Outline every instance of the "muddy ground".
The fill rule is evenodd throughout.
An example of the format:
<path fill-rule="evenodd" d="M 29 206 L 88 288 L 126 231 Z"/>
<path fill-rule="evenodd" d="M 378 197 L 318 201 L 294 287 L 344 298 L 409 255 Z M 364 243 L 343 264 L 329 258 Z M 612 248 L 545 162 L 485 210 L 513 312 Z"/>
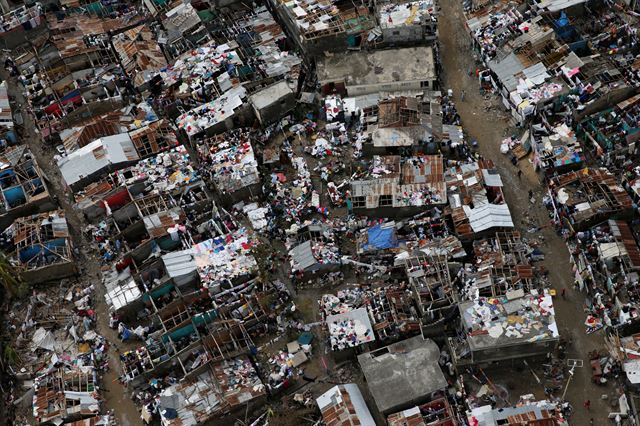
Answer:
<path fill-rule="evenodd" d="M 471 77 L 468 72 L 476 69 L 470 36 L 465 31 L 461 0 L 441 2 L 439 21 L 440 58 L 443 67 L 444 89 L 453 88 L 457 108 L 462 120 L 462 125 L 471 138 L 479 142 L 479 151 L 484 157 L 494 161 L 505 184 L 505 195 L 516 225 L 526 237 L 543 236 L 545 241 L 540 248 L 545 252 L 545 260 L 540 263 L 550 271 L 549 275 L 553 288 L 560 290 L 564 288 L 567 292 L 567 301 L 557 296 L 554 301 L 558 327 L 563 337 L 570 337 L 573 343 L 568 348 L 567 358 L 585 360 L 586 367 L 576 369 L 574 377 L 569 385 L 566 398 L 574 406 L 574 414 L 570 420 L 571 424 L 588 425 L 592 417 L 596 425 L 608 424 L 607 415 L 612 410 L 607 400 L 602 400 L 601 396 L 606 393 L 610 399 L 616 393 L 613 385 L 602 387 L 594 385 L 591 381 L 591 371 L 588 361 L 588 352 L 604 347 L 602 330 L 588 336 L 585 331 L 584 295 L 573 290 L 573 275 L 565 242 L 549 225 L 549 216 L 541 201 L 543 186 L 530 161 L 523 158 L 515 168 L 507 156 L 500 153 L 500 144 L 506 135 L 511 135 L 514 131 L 509 122 L 509 116 L 499 100 L 494 97 L 492 110 L 485 111 L 485 98 L 481 95 L 475 73 Z M 531 374 L 508 370 L 501 373 L 496 371 L 491 378 L 494 382 L 513 387 L 512 400 L 517 398 L 516 389 L 531 393 L 542 390 Z M 527 233 L 530 223 L 545 227 L 535 234 Z M 534 190 L 536 202 L 532 205 L 527 198 L 529 189 Z M 591 410 L 587 411 L 583 406 L 585 400 L 591 400 Z M 460 101 L 460 93 L 465 90 L 465 101 Z M 520 179 L 517 175 L 518 167 L 524 172 Z"/>

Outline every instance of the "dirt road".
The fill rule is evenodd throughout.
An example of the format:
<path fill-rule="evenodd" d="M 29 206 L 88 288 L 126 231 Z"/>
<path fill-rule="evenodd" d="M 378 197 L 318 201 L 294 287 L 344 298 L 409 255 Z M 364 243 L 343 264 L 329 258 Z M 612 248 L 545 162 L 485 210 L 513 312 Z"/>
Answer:
<path fill-rule="evenodd" d="M 584 295 L 573 290 L 573 275 L 565 242 L 549 227 L 535 234 L 527 233 L 529 219 L 540 226 L 548 225 L 549 218 L 546 210 L 540 201 L 543 188 L 530 162 L 525 159 L 519 162 L 519 168 L 524 172 L 520 179 L 517 175 L 518 168 L 512 165 L 508 157 L 500 153 L 499 146 L 505 135 L 509 135 L 514 130 L 509 128 L 508 115 L 504 112 L 500 102 L 494 100 L 494 110 L 485 112 L 485 100 L 480 94 L 477 79 L 469 76 L 469 71 L 476 68 L 469 35 L 464 28 L 464 17 L 460 0 L 442 2 L 439 23 L 440 55 L 444 72 L 444 89 L 453 88 L 457 108 L 462 120 L 462 125 L 471 138 L 479 141 L 479 152 L 486 158 L 492 159 L 498 168 L 504 182 L 505 195 L 516 225 L 525 237 L 544 236 L 545 242 L 541 248 L 545 254 L 545 260 L 542 264 L 549 270 L 552 286 L 558 290 L 567 289 L 567 300 L 557 297 L 555 301 L 556 318 L 561 335 L 571 334 L 573 342 L 568 351 L 568 358 L 584 359 L 585 367 L 576 369 L 574 378 L 569 385 L 566 399 L 574 406 L 574 414 L 570 420 L 571 424 L 588 425 L 591 417 L 595 424 L 603 425 L 608 423 L 607 416 L 612 409 L 600 396 L 608 394 L 610 400 L 615 391 L 613 385 L 599 387 L 591 383 L 591 370 L 588 360 L 588 351 L 603 347 L 603 331 L 590 335 L 585 334 Z M 534 190 L 536 202 L 532 205 L 527 198 L 529 189 Z M 586 399 L 591 400 L 591 411 L 582 408 Z M 465 90 L 465 102 L 460 101 L 460 93 Z M 539 386 L 531 378 L 532 386 Z"/>
<path fill-rule="evenodd" d="M 21 141 L 28 146 L 35 157 L 38 164 L 47 177 L 47 186 L 50 193 L 57 198 L 61 207 L 65 212 L 74 246 L 79 249 L 80 253 L 76 262 L 81 271 L 80 280 L 86 287 L 92 283 L 95 287 L 94 299 L 97 316 L 97 332 L 106 338 L 111 346 L 109 353 L 111 369 L 102 378 L 102 394 L 105 412 L 114 409 L 119 425 L 124 426 L 133 426 L 142 424 L 138 410 L 123 387 L 118 382 L 119 361 L 116 347 L 118 340 L 117 333 L 108 327 L 108 314 L 104 296 L 104 290 L 99 262 L 92 252 L 90 243 L 83 235 L 82 230 L 86 225 L 82 216 L 73 209 L 71 194 L 63 188 L 60 172 L 53 158 L 55 154 L 54 149 L 45 145 L 40 135 L 36 130 L 36 126 L 32 116 L 27 111 L 27 103 L 21 91 L 21 87 L 14 78 L 8 78 L 8 91 L 10 96 L 14 97 L 24 120 L 24 132 Z M 7 75 L 3 70 L 0 76 L 6 79 Z"/>

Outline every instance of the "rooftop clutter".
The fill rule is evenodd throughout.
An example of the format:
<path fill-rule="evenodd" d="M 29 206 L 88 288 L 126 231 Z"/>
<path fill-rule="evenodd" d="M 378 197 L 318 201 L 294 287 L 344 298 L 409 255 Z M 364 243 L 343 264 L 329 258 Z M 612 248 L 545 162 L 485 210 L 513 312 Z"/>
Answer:
<path fill-rule="evenodd" d="M 204 164 L 208 174 L 208 178 L 212 181 L 219 192 L 231 194 L 244 188 L 261 183 L 261 179 L 258 170 L 258 163 L 253 150 L 252 143 L 255 139 L 259 139 L 260 135 L 248 129 L 241 129 L 227 132 L 212 138 L 205 139 L 199 149 L 199 154 Z"/>
<path fill-rule="evenodd" d="M 446 203 L 446 187 L 443 174 L 443 156 L 425 156 L 402 159 L 398 156 L 375 156 L 369 168 L 367 176 L 360 180 L 352 182 L 351 195 L 355 208 L 362 208 L 371 209 L 379 207 L 392 207 L 396 208 L 409 207 L 417 207 L 442 204 Z"/>
<path fill-rule="evenodd" d="M 520 127 L 495 140 L 471 140 L 461 126 L 464 95 L 440 87 L 438 49 L 419 45 L 435 39 L 438 4 L 424 1 L 364 5 L 345 2 L 272 2 L 272 8 L 233 4 L 220 8 L 201 2 L 145 2 L 140 11 L 126 4 L 67 6 L 37 23 L 50 30 L 5 65 L 19 78 L 0 86 L 1 119 L 0 158 L 2 248 L 23 276 L 43 280 L 80 275 L 29 298 L 28 309 L 9 314 L 9 330 L 18 336 L 19 363 L 33 379 L 35 422 L 101 424 L 112 420 L 101 413 L 110 402 L 99 395 L 108 341 L 118 340 L 120 365 L 111 365 L 146 422 L 171 425 L 240 420 L 260 426 L 302 409 L 313 421 L 374 423 L 423 422 L 451 426 L 468 421 L 504 421 L 504 415 L 553 417 L 560 425 L 565 403 L 523 400 L 514 408 L 478 365 L 543 355 L 554 350 L 559 337 L 549 276 L 537 262 L 546 255 L 539 227 L 523 225 L 522 206 L 507 206 L 504 187 L 513 183 L 493 163 L 477 154 L 477 144 L 494 143 L 521 168 L 532 149 L 534 164 L 545 171 L 551 187 L 543 201 L 558 232 L 567 239 L 576 268 L 576 284 L 589 293 L 584 331 L 597 334 L 601 328 L 627 333 L 637 324 L 637 248 L 633 218 L 640 172 L 636 166 L 637 95 L 628 91 L 638 80 L 634 27 L 612 12 L 602 13 L 597 25 L 585 25 L 586 19 L 558 12 L 562 2 L 546 1 L 537 6 L 476 1 L 466 20 L 481 62 L 475 73 L 485 102 L 478 119 L 496 116 Z M 17 89 L 24 90 L 45 143 L 34 153 L 16 142 L 27 138 L 10 108 Z M 378 411 L 372 414 L 359 391 L 368 387 Z M 48 185 L 57 165 L 68 186 Z M 109 322 L 104 338 L 95 334 L 95 321 Z M 76 202 L 58 211 L 56 197 L 66 196 Z M 473 367 L 472 380 L 464 384 L 457 372 Z M 104 286 L 105 300 L 92 298 L 95 284 Z M 35 156 L 56 159 L 42 169 Z M 343 384 L 327 390 L 325 377 Z M 536 10 L 545 7 L 557 14 L 538 16 Z M 509 111 L 495 108 L 492 92 Z M 424 336 L 447 336 L 434 343 Z M 599 108 L 606 98 L 618 103 Z M 109 8 L 108 19 L 95 10 Z"/>
<path fill-rule="evenodd" d="M 36 28 L 43 22 L 43 11 L 42 6 L 39 2 L 29 7 L 24 5 L 5 14 L 0 17 L 1 26 L 0 27 L 1 32 L 7 32 L 20 27 L 26 31 Z"/>
<path fill-rule="evenodd" d="M 297 274 L 302 274 L 306 272 L 321 272 L 336 268 L 341 263 L 340 253 L 340 249 L 336 242 L 333 229 L 319 225 L 310 224 L 298 231 L 297 237 L 286 243 L 290 248 L 289 253 L 292 273 Z"/>
<path fill-rule="evenodd" d="M 364 43 L 359 39 L 375 26 L 375 20 L 366 7 L 359 5 L 329 0 L 325 0 L 319 3 L 306 0 L 290 2 L 286 2 L 278 0 L 273 0 L 272 4 L 289 29 L 296 35 L 292 40 L 308 55 L 320 55 L 323 49 L 340 52 L 345 50 L 349 47 L 356 47 Z"/>
<path fill-rule="evenodd" d="M 501 337 L 508 339 L 524 339 L 533 342 L 547 338 L 557 338 L 559 334 L 553 318 L 554 313 L 551 296 L 547 295 L 525 297 L 512 299 L 508 293 L 506 297 L 498 298 L 481 298 L 468 306 L 461 306 L 464 324 L 469 328 L 469 340 L 471 346 L 481 346 L 480 339 L 487 335 L 496 342 L 500 342 Z M 516 300 L 510 305 L 506 304 L 512 300 Z"/>
<path fill-rule="evenodd" d="M 200 177 L 194 169 L 187 151 L 182 145 L 165 152 L 157 155 L 157 156 L 142 160 L 130 167 L 119 171 L 116 174 L 118 181 L 122 184 L 130 184 L 142 180 L 146 181 L 152 186 L 155 191 L 170 191 L 181 186 L 197 181 Z"/>
<path fill-rule="evenodd" d="M 434 6 L 434 2 L 423 0 L 422 1 L 412 2 L 401 4 L 384 4 L 379 10 L 379 16 L 381 24 L 383 28 L 391 28 L 400 27 L 404 25 L 414 25 L 422 23 L 424 21 L 428 21 L 437 20 L 436 11 Z"/>
<path fill-rule="evenodd" d="M 234 233 L 205 241 L 199 243 L 193 247 L 193 255 L 202 281 L 206 284 L 210 283 L 209 291 L 214 292 L 220 291 L 221 282 L 227 280 L 232 281 L 237 278 L 244 276 L 250 275 L 256 271 L 257 264 L 250 252 L 253 244 L 246 230 L 240 229 Z"/>

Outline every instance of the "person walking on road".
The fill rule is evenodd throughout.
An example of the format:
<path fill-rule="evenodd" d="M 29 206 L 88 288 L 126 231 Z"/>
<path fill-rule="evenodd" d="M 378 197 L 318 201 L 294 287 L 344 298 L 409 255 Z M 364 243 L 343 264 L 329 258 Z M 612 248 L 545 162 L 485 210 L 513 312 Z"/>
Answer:
<path fill-rule="evenodd" d="M 590 411 L 590 407 L 591 403 L 590 400 L 586 400 L 584 403 L 584 406 L 587 411 Z"/>
<path fill-rule="evenodd" d="M 521 180 L 523 172 L 521 172 L 523 171 L 519 169 L 517 173 L 517 177 Z"/>

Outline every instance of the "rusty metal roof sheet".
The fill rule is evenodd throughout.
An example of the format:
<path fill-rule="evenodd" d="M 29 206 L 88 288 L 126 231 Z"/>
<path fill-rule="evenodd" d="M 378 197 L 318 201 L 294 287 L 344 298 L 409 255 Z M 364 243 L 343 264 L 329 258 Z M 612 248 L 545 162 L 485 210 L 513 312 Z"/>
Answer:
<path fill-rule="evenodd" d="M 63 32 L 76 31 L 84 35 L 106 34 L 109 31 L 116 31 L 126 27 L 130 22 L 130 17 L 123 17 L 102 19 L 97 17 L 86 15 L 77 15 L 67 16 L 61 20 L 53 13 L 48 13 L 46 17 L 48 25 L 52 33 Z"/>
<path fill-rule="evenodd" d="M 626 251 L 631 265 L 634 269 L 636 268 L 640 269 L 640 249 L 632 232 L 631 229 L 627 223 L 623 221 L 612 221 L 615 225 L 619 233 L 619 236 L 622 240 L 623 245 Z"/>

